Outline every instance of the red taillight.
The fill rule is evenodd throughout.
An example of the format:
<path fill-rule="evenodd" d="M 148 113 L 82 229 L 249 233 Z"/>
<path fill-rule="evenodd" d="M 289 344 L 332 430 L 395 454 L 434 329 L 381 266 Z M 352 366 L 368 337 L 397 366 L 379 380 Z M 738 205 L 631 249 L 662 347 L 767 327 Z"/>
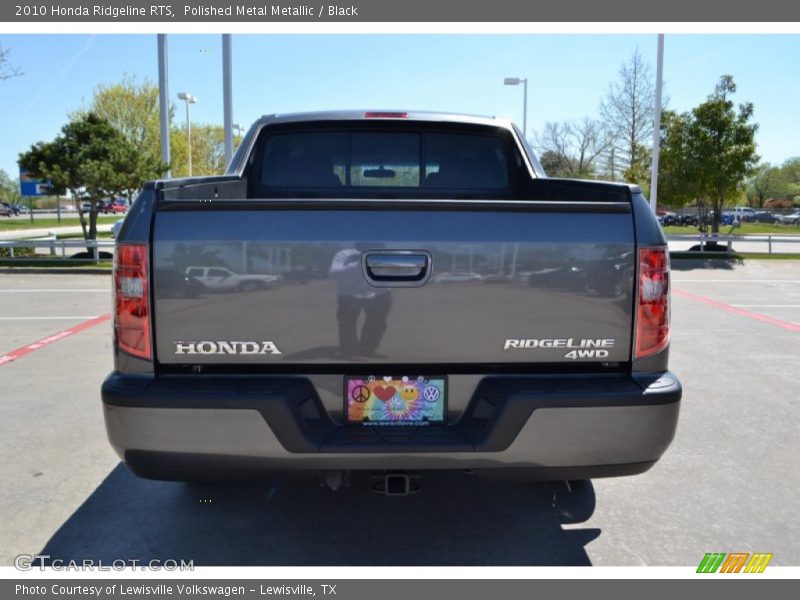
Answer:
<path fill-rule="evenodd" d="M 364 113 L 364 118 L 392 118 L 403 119 L 408 118 L 408 112 L 382 112 L 373 111 Z"/>
<path fill-rule="evenodd" d="M 152 359 L 149 310 L 148 253 L 147 246 L 142 244 L 121 244 L 117 246 L 114 263 L 114 326 L 115 338 L 118 348 L 131 354 L 148 360 Z"/>
<path fill-rule="evenodd" d="M 639 252 L 638 281 L 638 293 L 636 325 L 635 358 L 640 359 L 656 353 L 665 348 L 669 342 L 670 336 L 669 275 L 669 257 L 667 248 L 642 248 Z"/>

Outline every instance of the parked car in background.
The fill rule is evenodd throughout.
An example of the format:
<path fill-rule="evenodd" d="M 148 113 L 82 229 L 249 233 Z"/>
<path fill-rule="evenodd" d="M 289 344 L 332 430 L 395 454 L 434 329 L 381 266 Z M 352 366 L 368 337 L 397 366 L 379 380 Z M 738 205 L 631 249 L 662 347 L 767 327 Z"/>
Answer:
<path fill-rule="evenodd" d="M 266 274 L 240 274 L 223 267 L 192 266 L 186 269 L 186 276 L 191 278 L 202 284 L 206 290 L 211 291 L 223 292 L 232 290 L 251 291 L 265 289 L 277 283 L 282 278 L 278 275 Z"/>
<path fill-rule="evenodd" d="M 777 221 L 776 216 L 772 213 L 768 211 L 755 211 L 755 223 L 774 223 Z"/>
<path fill-rule="evenodd" d="M 452 272 L 444 271 L 434 276 L 432 280 L 437 283 L 455 283 L 479 281 L 483 280 L 483 276 L 474 272 Z"/>
<path fill-rule="evenodd" d="M 11 211 L 11 214 L 10 214 L 6 216 L 18 215 L 20 211 L 19 210 L 16 206 L 4 201 L 0 203 L 4 208 L 5 208 Z"/>
<path fill-rule="evenodd" d="M 669 226 L 678 224 L 678 215 L 673 212 L 666 211 L 662 213 L 657 215 L 658 221 L 664 226 Z"/>
<path fill-rule="evenodd" d="M 127 210 L 127 204 L 120 200 L 115 200 L 110 202 L 104 202 L 101 206 L 101 211 L 105 214 L 124 214 Z"/>
<path fill-rule="evenodd" d="M 89 213 L 91 210 L 91 202 L 87 201 L 85 201 L 80 204 L 80 211 L 84 213 Z"/>
<path fill-rule="evenodd" d="M 680 213 L 677 218 L 677 224 L 681 226 L 695 226 L 695 227 L 699 225 L 699 219 L 697 215 L 693 213 Z"/>
<path fill-rule="evenodd" d="M 721 214 L 720 220 L 720 226 L 732 226 L 737 220 L 736 216 L 732 212 L 726 211 Z M 705 214 L 703 221 L 704 225 L 712 225 L 714 218 L 715 211 L 711 210 Z"/>
<path fill-rule="evenodd" d="M 27 205 L 21 204 L 15 204 L 11 206 L 16 210 L 17 215 L 18 214 L 28 214 L 32 211 L 30 209 Z"/>
<path fill-rule="evenodd" d="M 756 210 L 750 207 L 738 206 L 732 210 L 733 215 L 741 222 L 755 222 L 756 218 Z"/>
<path fill-rule="evenodd" d="M 8 204 L 4 202 L 0 203 L 0 216 L 10 217 L 14 215 L 14 212 Z"/>
<path fill-rule="evenodd" d="M 776 222 L 782 224 L 788 224 L 795 225 L 800 224 L 800 211 L 794 211 L 796 212 L 786 215 L 779 214 L 775 215 Z"/>

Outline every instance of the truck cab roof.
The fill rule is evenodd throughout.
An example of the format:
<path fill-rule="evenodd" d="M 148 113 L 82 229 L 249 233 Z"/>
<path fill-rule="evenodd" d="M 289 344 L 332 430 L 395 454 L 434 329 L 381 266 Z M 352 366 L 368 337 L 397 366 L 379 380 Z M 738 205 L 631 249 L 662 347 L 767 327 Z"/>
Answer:
<path fill-rule="evenodd" d="M 504 130 L 513 137 L 516 145 L 524 150 L 524 159 L 532 177 L 545 177 L 546 175 L 537 158 L 517 126 L 509 118 L 427 111 L 381 110 L 361 110 L 319 111 L 264 115 L 250 127 L 226 172 L 230 175 L 240 175 L 262 129 L 271 126 L 335 121 L 350 122 L 356 121 L 408 122 L 485 127 Z"/>
<path fill-rule="evenodd" d="M 257 121 L 257 125 L 314 121 L 342 120 L 346 121 L 361 120 L 398 120 L 421 121 L 455 123 L 492 126 L 510 129 L 514 126 L 510 119 L 501 117 L 442 112 L 430 111 L 380 110 L 363 109 L 358 110 L 321 111 L 274 114 L 264 115 Z"/>

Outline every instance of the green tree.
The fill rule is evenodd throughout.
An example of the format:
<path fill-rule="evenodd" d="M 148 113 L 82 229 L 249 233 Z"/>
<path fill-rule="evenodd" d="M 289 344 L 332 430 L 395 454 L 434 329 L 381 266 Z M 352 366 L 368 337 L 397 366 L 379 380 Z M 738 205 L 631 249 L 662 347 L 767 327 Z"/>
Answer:
<path fill-rule="evenodd" d="M 563 157 L 557 152 L 550 150 L 539 151 L 539 161 L 546 174 L 550 177 L 569 177 L 568 169 L 563 160 Z"/>
<path fill-rule="evenodd" d="M 30 220 L 33 224 L 34 215 L 32 210 L 34 206 L 34 197 L 29 196 L 25 197 L 21 196 L 20 181 L 18 177 L 12 179 L 4 170 L 0 169 L 0 199 L 10 203 L 20 205 L 24 204 L 31 210 L 30 215 Z"/>
<path fill-rule="evenodd" d="M 188 177 L 188 149 L 185 126 L 175 126 L 175 106 L 170 104 L 170 121 L 174 124 L 170 131 L 170 165 L 163 165 L 161 161 L 159 89 L 155 83 L 146 78 L 140 82 L 132 75 L 126 75 L 120 82 L 110 85 L 99 85 L 95 88 L 90 111 L 107 120 L 135 147 L 140 156 L 144 158 L 130 188 L 129 197 L 146 180 L 162 177 L 170 169 L 174 177 Z M 219 174 L 224 171 L 224 128 L 217 125 L 192 123 L 192 175 L 206 175 Z M 234 140 L 234 145 L 242 139 L 237 136 Z"/>
<path fill-rule="evenodd" d="M 10 177 L 3 169 L 0 169 L 0 199 L 13 204 L 18 202 L 20 197 L 20 192 L 19 181 Z"/>
<path fill-rule="evenodd" d="M 83 209 L 78 212 L 85 240 L 97 239 L 97 216 L 99 204 L 103 199 L 121 194 L 129 189 L 130 181 L 137 169 L 138 159 L 136 150 L 117 129 L 107 121 L 92 113 L 85 113 L 74 118 L 62 128 L 61 133 L 53 141 L 36 143 L 27 151 L 19 154 L 19 164 L 30 171 L 34 177 L 48 180 L 52 183 L 51 192 L 61 194 L 68 191 L 78 204 L 82 201 L 88 201 L 90 205 L 88 226 Z"/>
<path fill-rule="evenodd" d="M 95 87 L 90 111 L 105 119 L 121 133 L 140 151 L 154 152 L 160 156 L 160 120 L 158 87 L 148 79 L 144 79 L 141 83 L 137 82 L 135 75 L 125 75 L 120 83 L 109 85 L 100 84 Z M 172 117 L 175 109 L 170 107 Z"/>
<path fill-rule="evenodd" d="M 660 189 L 669 203 L 695 199 L 701 207 L 706 205 L 715 211 L 711 230 L 718 233 L 722 209 L 728 199 L 736 197 L 741 191 L 746 178 L 753 175 L 759 158 L 756 153 L 755 134 L 759 125 L 753 122 L 753 103 L 743 103 L 736 108 L 730 97 L 737 90 L 732 76 L 724 75 L 706 101 L 688 112 L 679 115 L 666 110 L 662 119 L 660 173 Z"/>
<path fill-rule="evenodd" d="M 686 179 L 684 173 L 687 167 L 687 162 L 683 159 L 688 151 L 689 113 L 679 114 L 670 110 L 663 110 L 661 120 L 660 144 L 659 179 L 659 203 L 671 207 L 681 207 L 695 200 L 696 187 Z"/>
<path fill-rule="evenodd" d="M 120 83 L 109 85 L 98 85 L 95 89 L 90 111 L 111 124 L 132 146 L 136 151 L 136 159 L 126 173 L 128 176 L 122 193 L 130 200 L 141 187 L 143 182 L 161 177 L 168 171 L 169 166 L 161 162 L 159 91 L 157 86 L 147 79 L 138 84 L 135 77 L 126 75 Z M 174 108 L 170 106 L 170 115 L 174 115 Z M 84 113 L 79 111 L 72 116 L 79 116 Z"/>
<path fill-rule="evenodd" d="M 650 190 L 650 185 L 652 161 L 652 151 L 650 147 L 637 144 L 635 150 L 635 158 L 625 170 L 623 174 L 625 181 L 637 183 L 642 189 L 645 196 L 649 196 Z"/>
<path fill-rule="evenodd" d="M 776 196 L 791 200 L 796 203 L 800 200 L 800 157 L 795 157 L 784 162 L 778 170 L 777 177 L 778 181 L 776 185 L 777 189 Z"/>
<path fill-rule="evenodd" d="M 747 194 L 747 199 L 749 204 L 754 207 L 763 208 L 766 201 L 771 198 L 777 196 L 780 192 L 781 176 L 780 169 L 773 166 L 769 163 L 762 163 L 756 167 L 755 172 L 748 181 Z"/>
<path fill-rule="evenodd" d="M 192 176 L 222 174 L 227 166 L 224 159 L 224 128 L 218 125 L 193 123 L 191 131 L 192 151 Z M 173 128 L 170 134 L 172 174 L 175 177 L 185 177 L 189 175 L 188 162 L 188 148 L 186 128 Z M 241 136 L 234 136 L 233 144 L 235 148 L 241 142 Z"/>

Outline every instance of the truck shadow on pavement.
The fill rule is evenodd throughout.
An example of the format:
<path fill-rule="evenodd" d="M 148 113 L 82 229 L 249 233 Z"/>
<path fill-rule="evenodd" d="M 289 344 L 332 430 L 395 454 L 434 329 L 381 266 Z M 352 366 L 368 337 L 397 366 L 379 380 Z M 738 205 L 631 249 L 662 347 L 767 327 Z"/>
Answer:
<path fill-rule="evenodd" d="M 731 271 L 745 263 L 741 259 L 729 258 L 710 258 L 706 259 L 700 258 L 690 258 L 680 259 L 670 260 L 671 271 L 713 270 L 724 270 Z"/>
<path fill-rule="evenodd" d="M 405 497 L 384 497 L 371 492 L 369 474 L 354 473 L 350 486 L 334 492 L 313 482 L 242 484 L 206 486 L 138 479 L 121 463 L 49 540 L 42 552 L 55 560 L 101 560 L 105 566 L 116 560 L 193 560 L 196 565 L 591 565 L 584 546 L 600 535 L 600 529 L 564 529 L 561 524 L 585 522 L 594 512 L 595 496 L 591 482 L 581 482 L 570 491 L 563 485 L 485 480 L 462 472 L 439 472 L 423 476 L 421 493 Z"/>

